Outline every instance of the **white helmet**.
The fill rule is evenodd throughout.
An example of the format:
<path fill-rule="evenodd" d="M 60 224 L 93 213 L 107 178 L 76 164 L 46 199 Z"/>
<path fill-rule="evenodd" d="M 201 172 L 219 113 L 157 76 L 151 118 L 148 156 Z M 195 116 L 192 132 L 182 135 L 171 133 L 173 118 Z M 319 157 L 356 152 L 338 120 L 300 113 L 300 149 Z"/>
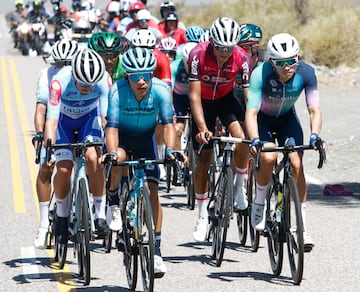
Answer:
<path fill-rule="evenodd" d="M 99 81 L 100 81 L 103 76 L 105 72 L 105 64 L 102 58 L 99 54 L 92 50 L 87 48 L 78 51 L 72 60 L 72 73 L 75 80 L 84 84 L 89 85 L 93 85 Z"/>
<path fill-rule="evenodd" d="M 203 42 L 211 40 L 210 39 L 210 32 L 209 30 L 205 30 L 205 32 L 200 36 L 199 41 L 199 42 Z"/>
<path fill-rule="evenodd" d="M 73 40 L 65 39 L 63 39 L 58 41 L 53 45 L 51 53 L 52 59 L 56 62 L 71 61 L 73 57 L 78 50 L 78 45 L 77 41 Z"/>
<path fill-rule="evenodd" d="M 197 43 L 193 42 L 187 42 L 189 43 L 185 43 L 182 48 L 181 54 L 182 58 L 182 59 L 186 64 L 188 61 L 189 55 L 192 49 L 196 46 L 197 46 Z"/>
<path fill-rule="evenodd" d="M 141 21 L 139 20 L 150 20 L 151 16 L 151 14 L 149 10 L 145 9 L 142 9 L 138 11 L 136 15 L 137 19 L 137 20 Z"/>
<path fill-rule="evenodd" d="M 155 47 L 156 43 L 156 38 L 154 34 L 150 30 L 146 29 L 139 29 L 139 30 L 135 32 L 132 38 L 131 42 L 134 47 L 153 48 Z"/>
<path fill-rule="evenodd" d="M 287 33 L 280 33 L 271 37 L 267 45 L 267 49 L 269 54 L 270 59 L 284 59 L 293 57 L 299 54 L 299 45 L 297 40 L 291 35 Z"/>
<path fill-rule="evenodd" d="M 108 13 L 116 13 L 114 14 L 119 15 L 120 9 L 120 4 L 121 6 L 120 2 L 115 1 L 111 1 L 109 5 L 108 6 Z"/>
<path fill-rule="evenodd" d="M 238 24 L 232 19 L 226 17 L 222 17 L 217 19 L 213 22 L 213 23 L 210 29 L 210 36 L 215 45 L 224 46 L 236 46 L 240 38 L 240 28 Z"/>

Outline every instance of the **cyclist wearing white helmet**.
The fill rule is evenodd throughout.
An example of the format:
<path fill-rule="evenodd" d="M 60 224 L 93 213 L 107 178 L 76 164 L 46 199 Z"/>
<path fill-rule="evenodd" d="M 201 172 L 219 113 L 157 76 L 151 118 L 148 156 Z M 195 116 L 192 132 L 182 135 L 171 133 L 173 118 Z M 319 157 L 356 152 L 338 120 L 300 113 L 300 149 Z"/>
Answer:
<path fill-rule="evenodd" d="M 200 143 L 205 143 L 205 147 L 198 158 L 195 174 L 195 195 L 198 207 L 197 221 L 193 235 L 196 241 L 205 241 L 208 219 L 207 209 L 208 199 L 207 189 L 209 163 L 212 153 L 212 144 L 209 140 L 213 134 L 217 116 L 233 137 L 245 138 L 245 132 L 241 123 L 244 119 L 244 109 L 234 97 L 233 92 L 236 75 L 242 75 L 241 81 L 246 96 L 251 70 L 251 61 L 249 55 L 243 50 L 237 46 L 240 36 L 240 28 L 234 20 L 226 17 L 222 17 L 215 20 L 210 29 L 211 41 L 199 43 L 190 53 L 189 60 L 190 99 L 191 109 L 196 125 L 193 134 L 194 142 L 194 149 L 198 149 Z M 241 210 L 247 209 L 247 203 L 244 179 L 247 172 L 248 148 L 246 144 L 241 143 L 236 145 L 234 153 L 234 162 L 236 169 L 234 193 L 234 207 Z"/>
<path fill-rule="evenodd" d="M 43 141 L 47 107 L 47 103 L 49 95 L 49 86 L 52 79 L 65 65 L 70 65 L 72 57 L 74 56 L 78 49 L 78 45 L 76 41 L 69 40 L 65 40 L 58 41 L 53 45 L 49 61 L 50 61 L 52 65 L 40 71 L 37 81 L 36 96 L 36 104 L 34 116 L 34 126 L 36 133 L 32 140 L 35 149 L 37 149 L 37 145 Z M 41 163 L 39 169 L 36 181 L 36 187 L 39 204 L 40 216 L 40 222 L 37 234 L 34 243 L 35 248 L 45 249 L 46 234 L 48 230 L 49 221 L 48 220 L 48 207 L 51 190 L 51 178 L 53 167 L 48 166 L 47 164 Z M 44 156 L 44 151 L 41 155 Z"/>
<path fill-rule="evenodd" d="M 169 87 L 164 82 L 152 75 L 156 67 L 156 59 L 152 50 L 136 47 L 125 52 L 122 59 L 122 66 L 126 73 L 126 77 L 117 81 L 110 89 L 109 98 L 109 106 L 107 114 L 106 141 L 106 146 L 113 160 L 122 161 L 126 160 L 127 152 L 131 150 L 135 158 L 157 159 L 158 155 L 154 141 L 153 136 L 160 117 L 164 130 L 164 137 L 166 148 L 166 154 L 168 158 L 172 158 L 175 139 L 175 130 L 173 122 L 173 111 Z M 153 168 L 145 168 L 147 185 L 150 191 L 150 194 L 155 226 L 155 256 L 154 267 L 155 277 L 162 277 L 166 272 L 166 267 L 161 256 L 161 235 L 162 219 L 163 215 L 158 193 L 159 174 L 159 170 L 157 166 Z M 119 185 L 121 172 L 119 168 L 113 168 L 111 175 L 111 183 L 110 188 L 113 189 Z"/>
<path fill-rule="evenodd" d="M 296 145 L 303 145 L 303 131 L 295 110 L 295 104 L 303 90 L 305 91 L 306 104 L 310 117 L 311 134 L 309 142 L 314 148 L 320 133 L 322 117 L 319 100 L 317 81 L 314 69 L 303 61 L 299 61 L 299 45 L 294 36 L 286 33 L 280 33 L 271 37 L 267 46 L 270 59 L 256 67 L 252 73 L 246 109 L 246 125 L 249 136 L 252 140 L 250 149 L 253 155 L 256 151 L 256 147 L 261 141 L 265 142 L 264 147 L 275 146 L 275 139 L 272 134 L 276 132 L 278 145 L 283 145 L 287 137 L 294 137 Z M 264 206 L 266 192 L 271 176 L 273 166 L 277 157 L 271 153 L 261 153 L 260 167 L 256 174 L 256 196 L 253 204 L 251 216 L 252 225 L 258 230 L 263 230 L 265 225 Z M 310 251 L 315 244 L 308 233 L 306 222 L 306 186 L 302 161 L 303 153 L 294 152 L 289 154 L 294 176 L 297 182 L 299 191 L 303 218 L 305 251 Z M 326 150 L 326 144 L 322 145 Z"/>
<path fill-rule="evenodd" d="M 49 137 L 55 143 L 74 143 L 78 141 L 98 140 L 103 142 L 104 136 L 103 130 L 107 110 L 108 94 L 111 83 L 111 79 L 105 68 L 104 62 L 100 55 L 94 51 L 85 48 L 75 53 L 70 66 L 64 68 L 51 80 L 49 98 L 47 104 L 47 110 L 45 129 L 45 142 Z M 73 155 L 71 149 L 59 149 L 55 151 L 56 157 L 56 166 L 57 170 L 53 180 L 54 191 L 56 199 L 55 234 L 61 243 L 67 242 L 68 232 L 68 210 L 67 199 L 73 163 Z M 106 222 L 105 209 L 106 198 L 105 193 L 105 185 L 103 169 L 99 162 L 100 149 L 90 147 L 85 151 L 87 173 L 89 180 L 90 191 L 94 196 L 95 222 L 96 234 L 103 235 L 109 232 L 109 228 Z M 78 136 L 74 137 L 77 131 Z"/>

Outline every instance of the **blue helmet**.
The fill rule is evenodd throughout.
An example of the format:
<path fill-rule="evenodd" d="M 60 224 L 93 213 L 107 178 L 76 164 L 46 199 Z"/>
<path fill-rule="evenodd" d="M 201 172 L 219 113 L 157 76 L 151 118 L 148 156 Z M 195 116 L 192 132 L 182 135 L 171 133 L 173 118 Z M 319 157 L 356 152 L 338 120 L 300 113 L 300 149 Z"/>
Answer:
<path fill-rule="evenodd" d="M 146 72 L 153 72 L 155 69 L 157 65 L 156 59 L 154 55 L 153 51 L 145 48 L 136 47 L 126 51 L 123 55 L 122 60 L 122 68 L 123 68 L 125 72 L 129 73 Z"/>
<path fill-rule="evenodd" d="M 199 26 L 191 26 L 186 29 L 186 31 L 185 36 L 188 42 L 192 42 L 199 43 L 201 35 L 205 32 L 204 29 Z"/>

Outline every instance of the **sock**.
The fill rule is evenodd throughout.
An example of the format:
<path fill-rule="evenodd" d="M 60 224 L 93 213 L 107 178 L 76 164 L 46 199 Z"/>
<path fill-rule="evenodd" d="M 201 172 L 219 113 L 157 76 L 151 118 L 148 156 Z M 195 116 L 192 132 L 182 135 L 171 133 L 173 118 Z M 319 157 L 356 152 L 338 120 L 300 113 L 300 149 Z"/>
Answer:
<path fill-rule="evenodd" d="M 39 202 L 40 218 L 40 228 L 48 228 L 49 223 L 48 214 L 48 209 L 49 201 L 45 201 L 47 202 Z"/>
<path fill-rule="evenodd" d="M 256 183 L 256 194 L 254 202 L 257 204 L 262 205 L 266 204 L 265 203 L 266 194 L 268 186 L 269 185 L 261 186 L 257 184 L 259 183 Z"/>
<path fill-rule="evenodd" d="M 56 197 L 56 215 L 59 217 L 68 217 L 68 204 L 67 197 L 63 199 L 60 199 Z"/>
<path fill-rule="evenodd" d="M 306 203 L 304 202 L 305 203 L 300 203 L 301 207 L 301 211 L 302 215 L 303 227 L 305 233 L 306 231 Z"/>
<path fill-rule="evenodd" d="M 95 213 L 95 219 L 99 218 L 104 219 L 106 219 L 105 211 L 106 203 L 105 195 L 101 195 L 103 196 L 95 196 L 93 197 L 94 201 Z"/>
<path fill-rule="evenodd" d="M 203 194 L 197 194 L 196 192 L 195 197 L 197 201 L 198 207 L 198 216 L 199 220 L 200 218 L 204 219 L 208 217 L 207 205 L 208 203 L 208 197 L 207 193 Z"/>
<path fill-rule="evenodd" d="M 247 168 L 244 168 L 244 169 L 236 167 L 236 174 L 235 185 L 237 185 L 239 187 L 244 187 L 244 184 L 247 173 Z"/>
<path fill-rule="evenodd" d="M 159 232 L 155 232 L 155 255 L 161 256 L 161 231 Z"/>
<path fill-rule="evenodd" d="M 118 192 L 119 194 L 119 190 L 118 188 L 114 190 L 108 190 L 107 193 L 108 198 L 109 202 L 109 206 L 115 205 L 119 205 L 119 197 Z"/>

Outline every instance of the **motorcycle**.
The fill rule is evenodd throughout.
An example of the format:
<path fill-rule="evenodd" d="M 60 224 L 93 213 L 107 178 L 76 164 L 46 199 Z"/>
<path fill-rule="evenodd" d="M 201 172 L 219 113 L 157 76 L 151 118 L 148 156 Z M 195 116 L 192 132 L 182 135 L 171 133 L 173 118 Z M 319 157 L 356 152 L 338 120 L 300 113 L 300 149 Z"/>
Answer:
<path fill-rule="evenodd" d="M 30 24 L 26 21 L 23 22 L 17 26 L 16 30 L 17 32 L 17 42 L 16 46 L 20 51 L 22 54 L 23 55 L 29 55 L 29 52 L 31 40 L 31 29 Z"/>
<path fill-rule="evenodd" d="M 31 30 L 31 48 L 36 51 L 38 55 L 42 53 L 44 44 L 47 40 L 47 36 L 46 27 L 44 23 L 44 21 L 40 16 L 33 18 L 30 24 Z"/>

